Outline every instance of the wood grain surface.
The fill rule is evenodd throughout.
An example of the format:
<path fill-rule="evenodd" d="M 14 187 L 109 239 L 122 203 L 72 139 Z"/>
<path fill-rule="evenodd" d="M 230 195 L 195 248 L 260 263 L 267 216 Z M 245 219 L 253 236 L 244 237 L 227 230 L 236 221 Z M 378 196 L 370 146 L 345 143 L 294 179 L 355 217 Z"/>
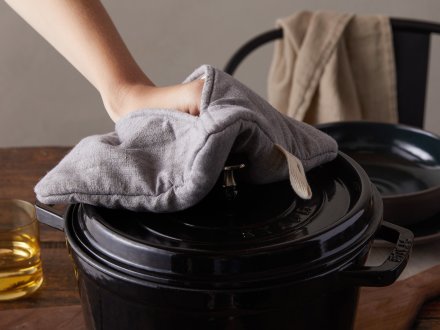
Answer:
<path fill-rule="evenodd" d="M 44 276 L 44 282 L 41 288 L 33 295 L 26 298 L 8 302 L 0 302 L 0 330 L 19 329 L 85 329 L 81 311 L 79 298 L 72 266 L 65 244 L 64 234 L 42 224 L 40 234 Z M 388 287 L 382 288 L 362 288 L 361 293 L 356 326 L 356 330 L 371 329 L 388 329 L 402 330 L 406 328 L 421 330 L 429 330 L 440 329 L 440 297 L 438 293 L 434 293 L 436 287 L 432 286 L 432 282 L 438 283 L 440 268 L 437 267 Z M 16 198 L 25 200 L 33 203 L 35 199 L 33 188 L 37 181 L 61 159 L 71 149 L 63 147 L 34 147 L 32 148 L 6 148 L 0 149 L 0 198 Z M 422 305 L 424 297 L 431 297 L 430 301 Z M 407 324 L 400 321 L 404 318 L 408 319 Z"/>
<path fill-rule="evenodd" d="M 75 306 L 52 307 L 17 309 L 4 311 L 0 311 L 0 323 L 1 329 L 14 330 L 32 330 L 36 329 L 40 330 L 53 330 L 57 329 L 68 330 L 85 330 L 86 328 L 83 318 L 81 307 L 80 305 L 73 305 Z"/>
<path fill-rule="evenodd" d="M 355 330 L 373 330 L 377 329 L 400 330 L 411 329 L 416 319 L 415 329 L 440 329 L 439 308 L 438 298 L 440 295 L 440 264 L 402 281 L 399 281 L 387 287 L 375 288 L 361 288 L 357 315 L 355 325 Z M 420 318 L 416 320 L 417 314 L 425 301 L 437 298 L 437 303 L 432 303 L 432 306 L 423 311 L 424 319 Z"/>

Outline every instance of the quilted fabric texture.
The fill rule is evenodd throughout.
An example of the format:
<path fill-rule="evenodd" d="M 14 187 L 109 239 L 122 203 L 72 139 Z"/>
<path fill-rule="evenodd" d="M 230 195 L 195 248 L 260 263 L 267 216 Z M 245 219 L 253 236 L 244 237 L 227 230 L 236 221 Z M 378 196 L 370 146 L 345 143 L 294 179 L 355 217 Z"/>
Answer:
<path fill-rule="evenodd" d="M 273 145 L 278 144 L 301 160 L 305 171 L 337 157 L 337 144 L 333 139 L 309 125 L 293 120 L 278 112 L 258 95 L 227 74 L 210 66 L 206 65 L 195 70 L 185 81 L 205 78 L 201 104 L 201 112 L 199 117 L 168 109 L 144 109 L 131 113 L 117 122 L 115 132 L 87 137 L 78 143 L 69 154 L 36 185 L 35 190 L 38 199 L 46 204 L 69 203 L 84 203 L 112 208 L 124 208 L 137 211 L 170 212 L 181 210 L 194 205 L 207 195 L 216 182 L 230 153 L 244 154 L 247 161 L 242 177 L 247 181 L 258 184 L 270 183 L 289 178 L 286 157 Z"/>

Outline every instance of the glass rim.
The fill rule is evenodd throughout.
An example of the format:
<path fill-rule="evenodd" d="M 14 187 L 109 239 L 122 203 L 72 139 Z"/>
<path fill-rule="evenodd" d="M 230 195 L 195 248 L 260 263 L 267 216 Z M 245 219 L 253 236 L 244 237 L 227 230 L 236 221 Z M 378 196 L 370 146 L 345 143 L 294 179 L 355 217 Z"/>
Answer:
<path fill-rule="evenodd" d="M 37 221 L 35 207 L 33 204 L 27 201 L 19 199 L 14 199 L 0 198 L 0 208 L 2 204 L 3 205 L 7 204 L 9 205 L 13 205 L 23 210 L 27 213 L 29 217 L 29 221 L 25 224 L 16 225 L 16 226 L 13 225 L 9 228 L 3 230 L 0 226 L 0 233 L 10 232 L 22 230 L 23 229 L 34 225 Z"/>

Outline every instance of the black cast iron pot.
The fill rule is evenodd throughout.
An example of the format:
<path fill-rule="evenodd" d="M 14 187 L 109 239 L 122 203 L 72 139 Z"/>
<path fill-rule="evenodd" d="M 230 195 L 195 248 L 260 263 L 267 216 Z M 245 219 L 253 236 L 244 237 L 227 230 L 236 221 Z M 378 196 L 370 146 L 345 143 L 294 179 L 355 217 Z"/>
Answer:
<path fill-rule="evenodd" d="M 121 210 L 111 210 L 80 204 L 69 206 L 63 218 L 44 205 L 37 205 L 37 214 L 40 221 L 65 231 L 70 252 L 74 262 L 82 304 L 88 327 L 94 329 L 351 329 L 356 308 L 359 286 L 386 286 L 395 281 L 407 263 L 413 237 L 411 231 L 382 221 L 382 201 L 365 172 L 350 158 L 341 153 L 336 160 L 310 171 L 308 175 L 314 198 L 307 201 L 296 198 L 287 182 L 256 186 L 239 184 L 237 197 L 232 201 L 219 185 L 198 205 L 182 212 L 166 214 L 138 213 Z M 363 266 L 374 238 L 380 238 L 396 243 L 395 248 L 381 266 L 374 267 Z"/>

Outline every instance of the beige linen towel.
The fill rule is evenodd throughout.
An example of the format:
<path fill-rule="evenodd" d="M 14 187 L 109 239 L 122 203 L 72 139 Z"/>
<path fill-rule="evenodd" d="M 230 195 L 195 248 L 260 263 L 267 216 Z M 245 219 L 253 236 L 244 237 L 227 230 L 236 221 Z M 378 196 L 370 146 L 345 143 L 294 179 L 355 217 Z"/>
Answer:
<path fill-rule="evenodd" d="M 284 36 L 282 40 L 277 41 L 268 79 L 268 92 L 269 102 L 281 112 L 297 120 L 301 120 L 311 124 L 334 121 L 355 120 L 366 120 L 384 122 L 397 122 L 396 84 L 392 34 L 388 18 L 383 16 L 356 16 L 352 14 L 329 12 L 301 12 L 284 19 L 278 20 L 277 24 L 282 27 Z"/>

